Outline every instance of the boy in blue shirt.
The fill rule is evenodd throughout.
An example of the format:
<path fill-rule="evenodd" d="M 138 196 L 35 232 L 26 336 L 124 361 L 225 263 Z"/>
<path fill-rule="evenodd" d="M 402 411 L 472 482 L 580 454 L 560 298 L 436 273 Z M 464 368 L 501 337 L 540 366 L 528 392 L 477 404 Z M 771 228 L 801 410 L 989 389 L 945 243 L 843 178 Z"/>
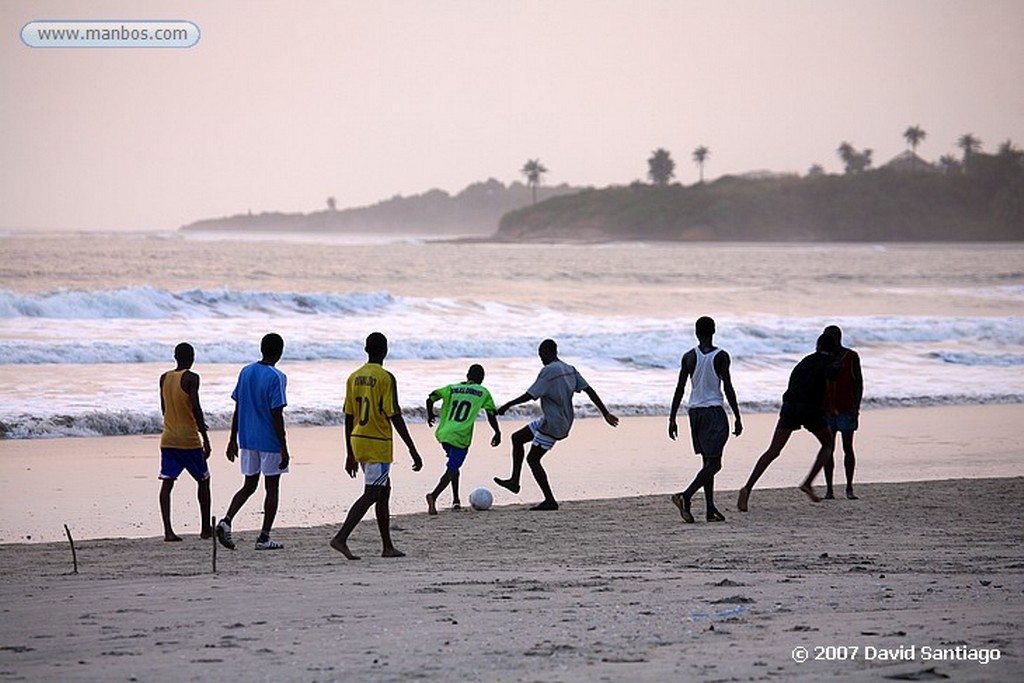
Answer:
<path fill-rule="evenodd" d="M 232 395 L 235 405 L 226 457 L 232 462 L 239 456 L 244 484 L 234 495 L 227 511 L 216 527 L 216 537 L 223 546 L 235 550 L 231 532 L 232 519 L 258 487 L 261 473 L 265 480 L 264 518 L 261 532 L 255 544 L 256 550 L 275 550 L 285 547 L 269 537 L 278 507 L 280 475 L 287 472 L 290 458 L 287 446 L 282 409 L 286 406 L 286 375 L 275 367 L 283 353 L 284 341 L 278 334 L 270 333 L 263 337 L 261 344 L 262 360 L 243 367 Z"/>

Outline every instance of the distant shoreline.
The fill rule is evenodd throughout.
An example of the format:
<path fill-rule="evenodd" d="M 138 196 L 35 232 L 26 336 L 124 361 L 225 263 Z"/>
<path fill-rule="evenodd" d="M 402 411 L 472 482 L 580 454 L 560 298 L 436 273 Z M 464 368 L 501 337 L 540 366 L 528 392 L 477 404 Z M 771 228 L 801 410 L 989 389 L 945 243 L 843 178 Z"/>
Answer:
<path fill-rule="evenodd" d="M 536 199 L 528 187 L 517 182 L 507 187 L 494 179 L 471 185 L 455 196 L 436 189 L 409 197 L 397 197 L 368 206 L 308 213 L 250 213 L 197 221 L 179 228 L 183 231 L 302 232 L 313 234 L 368 234 L 380 237 L 396 235 L 442 238 L 448 234 L 458 241 L 602 243 L 616 241 L 705 242 L 904 242 L 1024 241 L 1024 166 L 1014 157 L 978 155 L 969 172 L 945 173 L 900 171 L 889 168 L 845 175 L 741 177 L 726 176 L 709 183 L 616 186 L 599 189 L 563 186 L 537 188 Z"/>

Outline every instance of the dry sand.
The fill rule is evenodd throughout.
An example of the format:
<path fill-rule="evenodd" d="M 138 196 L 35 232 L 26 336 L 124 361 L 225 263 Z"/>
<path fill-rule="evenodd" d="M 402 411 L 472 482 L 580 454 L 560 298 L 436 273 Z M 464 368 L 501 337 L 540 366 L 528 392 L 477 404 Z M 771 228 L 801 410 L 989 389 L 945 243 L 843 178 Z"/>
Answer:
<path fill-rule="evenodd" d="M 284 551 L 256 552 L 251 531 L 237 531 L 239 550 L 218 552 L 217 573 L 212 572 L 212 545 L 179 522 L 185 543 L 167 544 L 155 537 L 79 540 L 77 575 L 67 542 L 0 544 L 0 681 L 222 681 L 396 681 L 417 680 L 531 681 L 622 681 L 897 680 L 1020 681 L 1024 675 L 1024 530 L 1020 476 L 860 485 L 861 499 L 811 503 L 791 486 L 810 464 L 811 440 L 797 440 L 771 470 L 788 488 L 756 490 L 749 513 L 735 512 L 735 487 L 765 443 L 771 422 L 752 418 L 748 434 L 731 445 L 719 502 L 728 522 L 705 524 L 697 494 L 698 524 L 684 525 L 665 494 L 565 501 L 560 511 L 542 514 L 510 502 L 485 512 L 444 510 L 437 518 L 418 512 L 393 518 L 395 542 L 409 557 L 384 560 L 372 518 L 360 525 L 349 543 L 364 559 L 350 562 L 327 546 L 336 525 L 282 528 L 274 535 L 288 545 Z M 866 482 L 892 461 L 934 462 L 940 474 L 958 465 L 970 473 L 1020 469 L 1018 437 L 963 428 L 970 411 L 950 409 L 918 435 L 912 411 L 874 415 L 875 436 L 861 439 Z M 630 419 L 614 432 L 593 419 L 581 422 L 570 441 L 559 445 L 566 460 L 580 447 L 621 450 L 656 427 L 659 441 L 665 422 Z M 157 531 L 154 478 L 136 481 L 122 467 L 123 482 L 106 480 L 109 491 L 144 489 L 148 506 L 142 523 Z M 696 463 L 683 443 L 668 446 L 675 460 L 666 492 L 693 475 Z M 429 463 L 423 474 L 405 473 L 396 484 L 421 496 L 441 471 Z M 552 473 L 556 493 L 587 488 L 592 470 Z M 339 520 L 361 485 L 333 479 Z M 634 444 L 637 455 L 624 455 L 627 475 L 642 453 L 661 453 L 663 444 L 649 436 Z M 26 506 L 36 490 L 4 482 L 4 497 Z M 900 451 L 872 453 L 884 424 L 903 431 L 887 436 Z M 473 454 L 489 474 L 508 466 L 505 447 L 492 459 Z M 48 442 L 80 454 L 96 440 Z M 182 481 L 174 504 L 193 495 L 194 484 Z M 795 663 L 793 649 L 803 647 L 812 660 Z M 298 505 L 296 483 L 282 505 Z M 1013 458 L 984 451 L 1014 448 Z M 935 652 L 976 660 L 934 659 Z M 308 438 L 324 440 L 324 430 L 309 430 Z M 977 414 L 965 424 L 985 426 Z"/>
<path fill-rule="evenodd" d="M 0 623 L 0 680 L 185 681 L 395 681 L 418 680 L 529 681 L 625 681 L 896 680 L 1019 681 L 1024 671 L 1021 630 L 1024 619 L 1024 562 L 1020 478 L 865 485 L 860 500 L 812 504 L 791 489 L 760 491 L 749 513 L 727 512 L 727 523 L 683 525 L 666 496 L 568 502 L 556 513 L 531 512 L 523 506 L 395 517 L 394 536 L 408 558 L 380 559 L 377 532 L 369 520 L 356 529 L 350 544 L 364 559 L 349 562 L 326 545 L 335 527 L 287 529 L 284 551 L 256 552 L 250 534 L 240 534 L 239 551 L 218 553 L 218 573 L 212 574 L 212 544 L 193 537 L 174 545 L 153 538 L 84 541 L 78 547 L 79 574 L 74 575 L 67 543 L 0 545 L 2 619 Z M 967 656 L 1001 657 L 988 663 L 925 659 L 925 648 L 940 648 Z M 797 647 L 846 660 L 793 662 Z M 910 656 L 911 660 L 881 661 L 877 653 L 887 649 Z"/>

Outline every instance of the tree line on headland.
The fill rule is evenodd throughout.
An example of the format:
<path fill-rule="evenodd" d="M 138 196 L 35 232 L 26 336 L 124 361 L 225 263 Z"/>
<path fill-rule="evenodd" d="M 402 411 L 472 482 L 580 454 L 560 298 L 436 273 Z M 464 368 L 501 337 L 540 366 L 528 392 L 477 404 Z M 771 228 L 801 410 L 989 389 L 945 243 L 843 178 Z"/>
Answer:
<path fill-rule="evenodd" d="M 1008 140 L 993 154 L 982 153 L 980 140 L 971 134 L 962 135 L 957 142 L 963 156 L 944 155 L 935 165 L 917 157 L 916 149 L 927 133 L 919 126 L 909 126 L 904 133 L 909 149 L 882 167 L 873 169 L 872 149 L 858 150 L 845 140 L 836 150 L 845 167 L 842 175 L 827 175 L 819 165 L 812 166 L 806 175 L 763 173 L 723 177 L 705 184 L 702 173 L 712 151 L 701 144 L 691 155 L 700 170 L 700 180 L 690 187 L 671 183 L 676 165 L 668 151 L 660 147 L 648 158 L 648 185 L 641 182 L 558 197 L 503 215 L 497 237 L 510 240 L 537 239 L 756 241 L 923 241 L 1024 240 L 1024 153 Z"/>
<path fill-rule="evenodd" d="M 883 241 L 919 241 L 1024 240 L 1024 153 L 1008 140 L 993 154 L 983 154 L 981 141 L 967 133 L 956 141 L 962 155 L 944 155 L 934 164 L 917 157 L 917 147 L 927 136 L 920 126 L 909 126 L 903 134 L 909 149 L 883 166 L 873 169 L 873 152 L 842 141 L 836 151 L 844 166 L 843 175 L 829 175 L 817 164 L 804 175 L 759 172 L 704 182 L 704 168 L 711 158 L 711 149 L 701 144 L 691 154 L 699 170 L 699 182 L 688 186 L 673 182 L 676 164 L 669 151 L 659 147 L 648 159 L 648 181 L 599 189 L 542 185 L 548 170 L 539 159 L 529 159 L 519 171 L 527 183 L 514 182 L 507 186 L 494 179 L 472 184 L 454 196 L 437 189 L 408 197 L 396 196 L 369 206 L 338 210 L 334 198 L 327 199 L 327 209 L 309 213 L 249 213 L 194 222 L 182 230 L 296 231 L 395 234 L 457 234 L 508 240 Z"/>
<path fill-rule="evenodd" d="M 327 209 L 308 213 L 252 212 L 221 218 L 199 220 L 182 227 L 185 231 L 244 231 L 428 235 L 462 235 L 488 237 L 495 233 L 500 217 L 515 209 L 553 197 L 579 192 L 583 188 L 566 186 L 540 187 L 539 182 L 526 185 L 518 181 L 507 185 L 493 179 L 471 184 L 453 196 L 439 188 L 411 196 L 395 196 L 368 206 L 338 209 L 335 197 L 327 197 Z"/>

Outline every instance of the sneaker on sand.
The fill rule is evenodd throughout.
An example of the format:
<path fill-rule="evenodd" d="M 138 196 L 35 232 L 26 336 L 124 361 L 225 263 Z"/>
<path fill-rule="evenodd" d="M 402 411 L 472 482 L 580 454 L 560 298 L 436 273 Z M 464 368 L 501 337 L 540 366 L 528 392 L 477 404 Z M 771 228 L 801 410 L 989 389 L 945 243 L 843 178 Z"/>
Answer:
<path fill-rule="evenodd" d="M 686 523 L 694 523 L 695 521 L 691 513 L 689 503 L 681 493 L 676 493 L 671 496 L 671 501 L 679 510 L 682 520 Z"/>
<path fill-rule="evenodd" d="M 268 537 L 264 540 L 257 540 L 255 544 L 255 550 L 272 550 L 283 549 L 284 545 L 275 541 Z"/>
<path fill-rule="evenodd" d="M 226 548 L 233 550 L 235 550 L 235 544 L 232 538 L 231 525 L 222 520 L 218 522 L 215 531 L 216 537 L 220 544 Z"/>

